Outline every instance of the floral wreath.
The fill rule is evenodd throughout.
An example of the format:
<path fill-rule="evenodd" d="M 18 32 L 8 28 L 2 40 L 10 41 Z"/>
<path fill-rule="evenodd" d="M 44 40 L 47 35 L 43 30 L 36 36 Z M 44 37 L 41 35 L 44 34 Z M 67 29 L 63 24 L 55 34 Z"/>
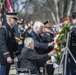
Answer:
<path fill-rule="evenodd" d="M 56 33 L 56 37 L 54 39 L 55 45 L 53 50 L 55 50 L 56 51 L 55 56 L 55 60 L 58 65 L 60 64 L 62 54 L 63 50 L 62 50 L 66 45 L 66 34 L 70 29 L 70 21 L 69 20 L 65 20 L 62 24 L 61 28 L 60 26 L 59 32 Z"/>

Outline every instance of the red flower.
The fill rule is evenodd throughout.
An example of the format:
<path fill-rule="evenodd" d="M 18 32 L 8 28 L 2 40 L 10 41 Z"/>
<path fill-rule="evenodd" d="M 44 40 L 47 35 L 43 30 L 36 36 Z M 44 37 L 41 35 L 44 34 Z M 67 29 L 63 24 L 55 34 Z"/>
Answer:
<path fill-rule="evenodd" d="M 56 43 L 60 42 L 58 41 L 60 40 L 56 39 Z"/>
<path fill-rule="evenodd" d="M 64 22 L 62 22 L 62 26 L 64 26 Z"/>
<path fill-rule="evenodd" d="M 60 32 L 57 32 L 56 35 L 60 34 Z"/>
<path fill-rule="evenodd" d="M 54 48 L 52 49 L 56 51 L 57 49 L 58 48 Z"/>

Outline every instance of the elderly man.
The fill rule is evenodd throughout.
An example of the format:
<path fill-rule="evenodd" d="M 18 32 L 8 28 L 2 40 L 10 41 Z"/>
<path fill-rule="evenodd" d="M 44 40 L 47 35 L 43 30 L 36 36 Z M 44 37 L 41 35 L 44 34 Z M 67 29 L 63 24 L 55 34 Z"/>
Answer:
<path fill-rule="evenodd" d="M 34 46 L 34 42 L 32 38 L 30 37 L 29 37 L 25 39 L 24 42 L 24 47 L 21 53 L 21 57 L 20 55 L 19 59 L 22 59 L 20 65 L 21 68 L 26 68 L 30 70 L 31 74 L 32 75 L 39 75 L 39 71 L 37 62 L 40 61 L 41 62 L 45 62 L 50 59 L 50 56 L 54 54 L 55 51 L 54 50 L 50 52 L 47 54 L 40 55 L 35 51 Z M 41 63 L 40 62 L 40 64 L 41 64 Z"/>
<path fill-rule="evenodd" d="M 31 33 L 31 37 L 33 38 L 36 51 L 40 54 L 43 54 L 45 49 L 46 51 L 49 46 L 53 46 L 54 44 L 54 42 L 48 43 L 43 43 L 43 41 L 41 35 L 43 31 L 44 24 L 38 21 L 37 21 L 34 23 L 33 30 Z"/>
<path fill-rule="evenodd" d="M 0 65 L 1 63 L 0 70 L 0 75 L 9 75 L 9 72 L 10 66 L 13 60 L 14 56 L 13 52 L 14 53 L 17 54 L 18 53 L 17 49 L 14 35 L 14 31 L 13 27 L 16 23 L 17 16 L 16 18 L 17 14 L 18 13 L 6 13 L 7 24 L 4 26 L 0 27 Z"/>
<path fill-rule="evenodd" d="M 44 43 L 42 38 L 41 35 L 43 31 L 44 24 L 41 22 L 37 21 L 34 23 L 33 30 L 31 33 L 31 37 L 32 37 L 34 41 L 34 45 L 35 49 L 38 54 L 44 54 L 44 51 L 48 49 L 49 46 L 53 46 L 54 44 L 54 42 L 48 43 Z M 44 66 L 44 62 L 39 62 L 38 60 L 38 68 L 41 69 L 39 68 Z M 50 59 L 51 59 L 51 58 L 50 57 Z"/>

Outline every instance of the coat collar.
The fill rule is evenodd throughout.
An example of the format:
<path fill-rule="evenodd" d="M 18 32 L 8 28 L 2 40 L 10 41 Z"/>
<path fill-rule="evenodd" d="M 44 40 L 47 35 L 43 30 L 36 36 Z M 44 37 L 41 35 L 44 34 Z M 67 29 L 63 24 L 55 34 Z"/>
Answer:
<path fill-rule="evenodd" d="M 7 30 L 12 31 L 16 32 L 15 31 L 13 27 L 12 29 L 8 23 L 4 26 L 6 26 Z"/>

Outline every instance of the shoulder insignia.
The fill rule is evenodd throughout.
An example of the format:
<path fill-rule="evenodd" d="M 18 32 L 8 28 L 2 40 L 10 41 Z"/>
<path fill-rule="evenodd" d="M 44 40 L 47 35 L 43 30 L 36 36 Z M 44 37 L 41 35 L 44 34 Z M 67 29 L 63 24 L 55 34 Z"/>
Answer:
<path fill-rule="evenodd" d="M 5 52 L 3 55 L 9 54 L 9 52 Z"/>
<path fill-rule="evenodd" d="M 0 26 L 0 28 L 6 28 L 6 26 Z"/>
<path fill-rule="evenodd" d="M 6 28 L 6 26 L 2 26 L 0 27 Z"/>
<path fill-rule="evenodd" d="M 4 28 L 6 32 L 6 37 L 8 37 L 7 30 L 6 26 L 0 26 L 0 28 Z"/>

